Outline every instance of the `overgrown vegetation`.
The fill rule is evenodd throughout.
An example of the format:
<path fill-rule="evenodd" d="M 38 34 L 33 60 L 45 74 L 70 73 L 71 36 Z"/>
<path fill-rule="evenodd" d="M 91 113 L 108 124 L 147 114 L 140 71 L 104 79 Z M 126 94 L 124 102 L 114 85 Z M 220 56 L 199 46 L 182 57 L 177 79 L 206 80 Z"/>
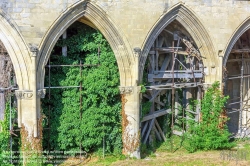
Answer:
<path fill-rule="evenodd" d="M 19 160 L 19 153 L 11 154 L 11 151 L 18 151 L 20 138 L 17 134 L 16 137 L 12 137 L 12 141 L 11 139 L 10 130 L 9 131 L 10 117 L 10 102 L 7 102 L 5 106 L 5 111 L 4 120 L 2 121 L 0 121 L 0 166 L 1 164 L 6 166 L 11 165 L 11 160 Z M 16 117 L 16 113 L 14 109 L 12 109 L 11 114 L 12 119 L 13 121 L 13 117 Z M 16 127 L 16 123 L 14 127 L 13 125 L 13 128 Z M 12 155 L 12 159 L 11 157 Z"/>
<path fill-rule="evenodd" d="M 178 114 L 175 118 L 174 123 L 173 130 L 180 131 L 185 130 L 184 136 L 171 135 L 171 124 L 172 119 L 171 113 L 163 117 L 157 119 L 161 125 L 165 133 L 167 140 L 164 142 L 158 142 L 155 138 L 155 142 L 150 142 L 150 145 L 141 145 L 142 155 L 149 155 L 153 152 L 159 147 L 164 150 L 174 152 L 179 149 L 186 150 L 189 152 L 194 152 L 200 150 L 210 150 L 229 149 L 235 146 L 236 143 L 229 140 L 229 138 L 231 135 L 228 130 L 226 123 L 228 120 L 225 110 L 225 104 L 229 98 L 228 96 L 224 96 L 220 90 L 220 86 L 219 82 L 215 82 L 205 93 L 203 98 L 200 102 L 194 100 L 189 103 L 189 110 L 192 110 L 192 112 L 196 112 L 196 107 L 201 107 L 200 114 L 200 121 L 198 122 L 195 121 L 195 114 L 185 111 L 183 115 L 184 106 L 179 105 L 179 107 L 174 109 L 177 111 L 178 109 Z M 142 115 L 147 114 L 147 111 L 150 110 L 151 104 L 150 102 L 144 102 L 142 109 Z M 179 103 L 182 103 L 182 93 L 184 93 L 181 90 L 177 91 L 179 97 Z M 165 101 L 166 106 L 165 109 L 172 107 L 167 99 L 163 99 L 160 101 Z M 187 121 L 186 119 L 187 115 L 189 117 Z M 183 116 L 184 114 L 184 118 L 180 118 Z M 166 128 L 169 130 L 164 130 Z"/>
<path fill-rule="evenodd" d="M 75 23 L 67 30 L 68 38 L 59 40 L 51 56 L 51 60 L 50 64 L 80 64 L 91 64 L 96 66 L 84 66 L 80 72 L 80 67 L 71 67 L 51 68 L 51 76 L 50 85 L 48 85 L 49 81 L 49 69 L 46 69 L 46 86 L 78 86 L 82 83 L 82 88 L 81 93 L 79 88 L 55 89 L 51 89 L 50 98 L 48 92 L 46 97 L 43 101 L 43 111 L 46 117 L 44 121 L 44 127 L 50 130 L 44 130 L 44 139 L 43 144 L 44 150 L 65 150 L 70 151 L 75 150 L 79 151 L 80 147 L 84 150 L 90 152 L 101 150 L 105 145 L 105 153 L 120 153 L 122 148 L 121 131 L 121 101 L 118 88 L 119 84 L 119 73 L 115 57 L 108 43 L 101 33 L 81 23 Z M 67 46 L 68 50 L 67 57 L 62 56 L 60 51 L 62 46 Z M 100 50 L 100 60 L 98 56 L 98 47 Z"/>
<path fill-rule="evenodd" d="M 8 108 L 9 107 L 6 107 L 5 116 L 3 121 L 0 121 L 0 163 L 1 163 L 7 164 L 8 162 L 8 157 L 6 161 L 6 157 L 10 154 L 6 153 L 6 152 L 10 151 L 10 145 L 9 147 L 10 143 L 9 141 L 10 139 L 9 124 L 9 120 L 10 114 Z M 9 105 L 8 103 L 7 106 Z"/>
<path fill-rule="evenodd" d="M 229 97 L 228 96 L 224 97 L 219 89 L 219 82 L 215 82 L 206 92 L 203 99 L 201 101 L 201 115 L 202 119 L 201 119 L 200 123 L 190 120 L 188 121 L 189 127 L 186 134 L 186 138 L 187 144 L 186 148 L 189 152 L 193 152 L 197 150 L 202 150 L 223 149 L 227 149 L 233 147 L 234 143 L 229 141 L 230 134 L 227 127 L 226 122 L 229 119 L 225 115 L 224 107 Z"/>

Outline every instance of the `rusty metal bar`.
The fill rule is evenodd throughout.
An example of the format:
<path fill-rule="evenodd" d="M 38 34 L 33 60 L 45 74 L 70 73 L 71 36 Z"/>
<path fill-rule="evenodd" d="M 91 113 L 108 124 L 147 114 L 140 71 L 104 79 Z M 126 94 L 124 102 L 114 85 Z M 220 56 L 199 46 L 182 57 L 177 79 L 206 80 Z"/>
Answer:
<path fill-rule="evenodd" d="M 80 113 L 80 121 L 82 121 L 82 93 L 81 95 L 82 89 L 82 62 L 80 59 L 80 88 L 79 89 L 80 93 L 79 91 L 80 95 L 80 111 L 79 109 Z M 82 140 L 80 140 L 80 159 L 82 156 L 82 151 L 81 153 L 82 147 Z"/>
<path fill-rule="evenodd" d="M 90 66 L 100 66 L 100 64 L 85 64 L 79 65 L 81 64 L 77 65 L 47 65 L 44 67 L 78 67 L 83 66 L 81 67 Z"/>
<path fill-rule="evenodd" d="M 172 115 L 171 120 L 172 120 L 171 123 L 171 152 L 173 152 L 173 139 L 172 137 L 174 133 L 173 134 L 174 119 L 174 97 L 175 93 L 174 82 L 174 71 L 175 59 L 175 55 L 176 54 L 172 53 L 172 70 L 171 68 L 172 74 L 172 95 L 171 100 L 172 98 L 171 111 L 171 117 Z M 174 48 L 174 41 L 172 41 L 172 45 Z"/>
<path fill-rule="evenodd" d="M 43 87 L 46 89 L 57 89 L 70 88 L 79 88 L 81 86 L 57 86 L 49 87 L 51 86 L 47 87 Z"/>
<path fill-rule="evenodd" d="M 237 79 L 241 78 L 250 77 L 250 75 L 246 75 L 244 76 L 243 74 L 239 76 L 226 78 L 227 79 Z"/>
<path fill-rule="evenodd" d="M 227 105 L 233 105 L 239 103 L 246 102 L 250 100 L 250 99 L 248 100 L 241 101 L 237 102 L 234 102 Z"/>
<path fill-rule="evenodd" d="M 239 133 L 242 134 L 242 117 L 243 119 L 242 115 L 243 103 L 243 74 L 244 70 L 243 63 L 244 58 L 242 53 L 242 57 L 241 70 L 241 74 L 240 89 L 240 105 L 239 120 Z"/>
<path fill-rule="evenodd" d="M 50 104 L 51 96 L 51 85 L 50 87 L 51 79 L 51 70 L 50 61 L 50 57 L 49 59 L 49 88 L 48 86 L 49 92 L 49 108 L 48 112 L 49 110 L 48 124 L 49 128 L 48 126 L 48 150 L 50 150 L 50 127 L 51 129 L 50 124 L 50 119 L 51 115 L 50 117 L 51 109 L 51 102 Z"/>

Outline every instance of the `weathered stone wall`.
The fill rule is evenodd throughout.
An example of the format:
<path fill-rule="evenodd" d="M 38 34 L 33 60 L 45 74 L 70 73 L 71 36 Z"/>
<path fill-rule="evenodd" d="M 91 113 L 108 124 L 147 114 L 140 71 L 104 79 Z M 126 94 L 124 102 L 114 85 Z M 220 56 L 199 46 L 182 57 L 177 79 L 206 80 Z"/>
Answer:
<path fill-rule="evenodd" d="M 128 134 L 133 135 L 138 135 L 139 129 L 139 92 L 138 81 L 140 76 L 139 71 L 142 71 L 143 65 L 148 50 L 151 46 L 149 41 L 154 39 L 158 33 L 156 28 L 161 28 L 167 25 L 171 19 L 177 19 L 186 29 L 192 36 L 198 46 L 202 55 L 206 57 L 204 61 L 206 77 L 205 79 L 206 83 L 211 83 L 216 80 L 222 81 L 222 70 L 223 56 L 227 56 L 230 49 L 240 34 L 250 27 L 250 1 L 220 0 L 118 0 L 10 0 L 0 0 L 0 39 L 4 44 L 11 58 L 17 77 L 17 82 L 20 88 L 16 92 L 18 100 L 18 116 L 19 126 L 24 126 L 30 138 L 39 136 L 38 125 L 38 121 L 40 118 L 40 97 L 44 96 L 43 86 L 44 68 L 53 47 L 59 37 L 70 24 L 83 16 L 102 32 L 109 42 L 115 54 L 119 68 L 121 80 L 121 92 L 127 96 L 127 101 L 124 107 L 125 114 L 130 115 L 129 123 L 125 131 L 129 130 Z M 141 48 L 142 52 L 138 51 L 134 51 L 135 47 Z M 134 156 L 139 157 L 138 152 Z M 137 147 L 134 147 L 136 152 Z"/>
<path fill-rule="evenodd" d="M 236 29 L 249 17 L 250 9 L 250 2 L 246 1 L 224 0 L 220 1 L 214 0 L 185 0 L 181 1 L 175 0 L 165 0 L 161 1 L 157 0 L 97 0 L 92 0 L 90 2 L 100 7 L 105 13 L 110 20 L 114 23 L 118 30 L 122 32 L 124 38 L 126 38 L 131 48 L 138 47 L 142 48 L 144 43 L 146 42 L 147 36 L 154 26 L 161 18 L 165 14 L 178 3 L 182 3 L 186 7 L 192 11 L 194 15 L 196 15 L 207 31 L 212 41 L 215 50 L 214 54 L 218 55 L 218 51 L 223 56 L 223 50 L 225 50 L 230 39 Z M 13 22 L 15 22 L 26 44 L 32 43 L 33 44 L 40 45 L 45 35 L 56 20 L 61 14 L 67 12 L 68 9 L 81 1 L 77 0 L 2 0 L 0 3 L 1 10 L 7 14 Z M 221 71 L 219 66 L 214 69 L 209 69 L 207 74 L 220 75 Z M 221 58 L 216 59 L 221 63 Z"/>

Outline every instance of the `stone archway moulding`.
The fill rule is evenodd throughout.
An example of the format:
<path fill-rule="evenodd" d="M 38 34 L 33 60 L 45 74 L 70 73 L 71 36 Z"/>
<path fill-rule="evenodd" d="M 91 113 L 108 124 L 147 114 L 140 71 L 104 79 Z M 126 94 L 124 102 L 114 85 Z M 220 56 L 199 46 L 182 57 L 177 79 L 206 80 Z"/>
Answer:
<path fill-rule="evenodd" d="M 3 43 L 10 57 L 13 64 L 14 69 L 16 76 L 17 82 L 19 89 L 25 90 L 29 90 L 30 88 L 30 82 L 29 75 L 31 60 L 27 45 L 26 44 L 21 35 L 16 24 L 11 19 L 7 14 L 0 10 L 0 39 Z"/>
<path fill-rule="evenodd" d="M 223 64 L 221 64 L 225 67 L 230 53 L 233 47 L 237 41 L 243 34 L 245 32 L 250 28 L 250 17 L 249 17 L 243 21 L 237 28 L 230 39 L 229 40 L 227 45 L 226 46 L 223 59 Z"/>
<path fill-rule="evenodd" d="M 42 83 L 37 87 L 43 88 L 44 80 L 44 72 L 45 72 L 44 68 L 49 58 L 51 52 L 58 39 L 69 26 L 73 23 L 79 19 L 84 16 L 94 24 L 98 29 L 102 33 L 109 43 L 116 57 L 120 75 L 120 82 L 121 86 L 131 86 L 132 82 L 131 66 L 134 60 L 131 55 L 133 55 L 132 50 L 123 35 L 121 35 L 121 32 L 107 16 L 105 12 L 97 6 L 90 2 L 86 1 L 82 1 L 77 3 L 70 7 L 60 15 L 58 19 L 56 20 L 48 31 L 39 47 L 40 53 L 39 51 L 39 56 L 37 69 L 38 77 L 39 78 L 38 83 Z"/>
<path fill-rule="evenodd" d="M 142 53 L 140 59 L 140 80 L 142 80 L 144 65 L 151 47 L 158 36 L 163 30 L 168 25 L 173 21 L 176 20 L 185 27 L 185 28 L 192 37 L 199 48 L 199 50 L 202 56 L 207 58 L 202 60 L 204 61 L 203 62 L 206 67 L 217 66 L 219 65 L 216 59 L 215 54 L 214 47 L 207 31 L 199 20 L 192 11 L 183 5 L 183 3 L 180 3 L 174 6 L 165 13 L 163 15 L 156 23 L 151 30 L 146 39 L 143 45 Z"/>

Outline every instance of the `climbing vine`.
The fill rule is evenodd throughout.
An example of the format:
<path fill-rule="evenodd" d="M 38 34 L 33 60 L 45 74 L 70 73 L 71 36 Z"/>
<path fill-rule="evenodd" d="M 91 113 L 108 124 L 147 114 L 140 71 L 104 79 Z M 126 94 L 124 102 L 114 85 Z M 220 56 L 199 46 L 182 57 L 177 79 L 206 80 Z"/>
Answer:
<path fill-rule="evenodd" d="M 44 130 L 44 140 L 43 145 L 45 149 L 58 149 L 70 151 L 71 150 L 79 150 L 80 146 L 84 151 L 95 151 L 103 147 L 103 140 L 106 152 L 121 152 L 122 145 L 121 134 L 121 101 L 118 88 L 119 84 L 119 73 L 114 54 L 105 38 L 97 31 L 81 23 L 75 23 L 67 30 L 68 34 L 68 38 L 59 40 L 51 56 L 51 64 L 80 64 L 78 63 L 95 65 L 93 66 L 84 66 L 80 72 L 80 67 L 73 67 L 51 68 L 51 75 L 50 86 L 78 86 L 82 83 L 82 89 L 80 93 L 79 88 L 55 89 L 51 89 L 50 101 L 48 95 L 43 101 L 43 110 L 46 117 L 44 123 L 44 128 L 49 127 L 49 130 Z M 66 57 L 62 56 L 60 50 L 62 46 L 67 46 L 68 50 Z M 49 79 L 47 73 L 45 83 L 49 85 Z M 82 99 L 82 104 L 80 104 L 80 95 Z M 98 57 L 98 49 L 101 51 Z M 45 71 L 48 73 L 48 69 Z"/>

